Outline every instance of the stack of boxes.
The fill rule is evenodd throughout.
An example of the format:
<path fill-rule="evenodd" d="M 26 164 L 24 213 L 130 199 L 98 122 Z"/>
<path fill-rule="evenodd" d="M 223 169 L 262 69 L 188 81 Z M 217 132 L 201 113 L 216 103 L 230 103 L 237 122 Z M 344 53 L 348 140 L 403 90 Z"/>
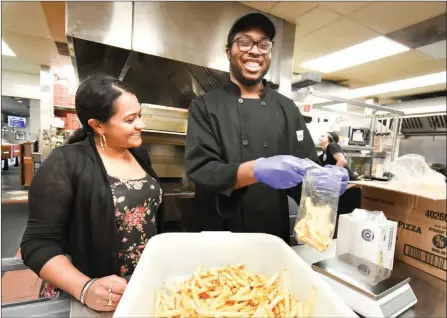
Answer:
<path fill-rule="evenodd" d="M 68 83 L 67 83 L 62 79 L 58 79 L 53 88 L 54 95 L 54 105 L 61 107 L 73 108 L 73 110 L 59 110 L 55 111 L 55 116 L 60 117 L 64 122 L 65 130 L 75 130 L 81 127 L 77 116 L 74 110 L 75 106 L 75 95 L 70 95 Z"/>
<path fill-rule="evenodd" d="M 66 116 L 64 121 L 65 125 L 65 129 L 68 130 L 75 130 L 81 127 L 77 116 L 76 113 L 68 112 L 67 111 Z"/>
<path fill-rule="evenodd" d="M 67 85 L 62 81 L 58 81 L 54 84 L 53 91 L 54 101 L 54 105 L 58 106 L 71 107 L 69 106 L 74 107 L 74 103 L 73 96 L 70 95 L 68 85 Z"/>

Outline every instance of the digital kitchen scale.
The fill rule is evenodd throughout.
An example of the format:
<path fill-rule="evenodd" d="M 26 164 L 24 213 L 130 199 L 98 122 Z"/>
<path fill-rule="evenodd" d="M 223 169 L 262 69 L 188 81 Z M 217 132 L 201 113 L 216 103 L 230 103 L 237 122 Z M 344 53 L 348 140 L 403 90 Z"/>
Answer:
<path fill-rule="evenodd" d="M 395 275 L 392 271 L 379 266 L 373 263 L 350 254 L 344 254 L 312 264 L 312 267 L 315 271 L 321 274 L 324 279 L 352 310 L 365 317 L 395 317 L 402 313 L 418 302 L 409 284 L 411 278 Z"/>

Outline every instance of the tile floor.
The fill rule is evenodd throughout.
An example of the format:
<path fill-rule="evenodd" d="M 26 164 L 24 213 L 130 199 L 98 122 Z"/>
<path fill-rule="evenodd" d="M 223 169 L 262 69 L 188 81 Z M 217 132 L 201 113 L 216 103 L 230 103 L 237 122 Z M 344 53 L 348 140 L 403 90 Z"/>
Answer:
<path fill-rule="evenodd" d="M 37 275 L 30 270 L 22 270 L 18 271 L 8 272 L 2 275 L 1 284 L 1 303 L 3 304 L 37 299 L 41 285 L 41 281 Z M 12 203 L 26 203 L 28 191 L 19 185 L 19 173 L 17 167 L 11 167 L 6 171 L 1 171 L 2 203 L 7 203 L 8 201 Z M 21 218 L 28 217 L 21 212 L 16 215 L 16 222 L 26 222 Z M 8 241 L 8 237 L 2 236 L 2 241 L 5 240 L 2 244 L 2 253 L 4 250 L 7 246 L 3 246 Z M 14 240 L 14 245 L 15 245 L 17 238 L 12 236 L 9 239 Z M 20 258 L 20 250 L 18 250 L 15 256 Z M 9 257 L 13 256 L 13 250 Z"/>
<path fill-rule="evenodd" d="M 1 294 L 1 302 L 2 304 L 19 302 L 37 299 L 39 292 L 41 284 L 41 279 L 34 273 L 30 270 L 21 270 L 19 271 L 8 272 L 3 275 L 1 282 L 2 293 Z M 16 253 L 16 257 L 20 257 L 20 250 Z"/>

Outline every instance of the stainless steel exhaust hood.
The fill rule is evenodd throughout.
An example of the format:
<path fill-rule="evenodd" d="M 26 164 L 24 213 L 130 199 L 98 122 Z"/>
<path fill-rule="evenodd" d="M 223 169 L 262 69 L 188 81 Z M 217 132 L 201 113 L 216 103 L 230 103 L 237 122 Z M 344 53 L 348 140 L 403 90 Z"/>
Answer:
<path fill-rule="evenodd" d="M 93 72 L 104 72 L 120 78 L 131 85 L 140 101 L 144 103 L 187 109 L 192 99 L 219 86 L 228 76 L 228 62 L 225 52 L 225 41 L 227 33 L 235 19 L 254 10 L 237 2 L 66 2 L 67 11 L 66 27 L 71 57 L 80 81 Z M 280 19 L 270 16 L 277 28 L 277 33 L 270 72 L 266 77 L 275 86 L 288 85 L 291 91 L 292 63 L 295 26 Z"/>
<path fill-rule="evenodd" d="M 130 84 L 135 93 L 141 102 L 181 108 L 187 108 L 193 99 L 203 93 L 219 86 L 227 78 L 228 73 L 199 66 L 150 55 L 127 50 L 81 39 L 73 38 L 73 45 L 75 49 L 78 76 L 80 81 L 92 73 L 100 71 L 115 76 Z"/>
<path fill-rule="evenodd" d="M 421 135 L 445 135 L 447 132 L 447 115 L 443 112 L 438 113 L 440 114 L 435 113 L 431 114 L 427 114 L 422 116 L 417 114 L 404 116 L 402 119 L 401 130 L 401 134 L 406 136 Z"/>

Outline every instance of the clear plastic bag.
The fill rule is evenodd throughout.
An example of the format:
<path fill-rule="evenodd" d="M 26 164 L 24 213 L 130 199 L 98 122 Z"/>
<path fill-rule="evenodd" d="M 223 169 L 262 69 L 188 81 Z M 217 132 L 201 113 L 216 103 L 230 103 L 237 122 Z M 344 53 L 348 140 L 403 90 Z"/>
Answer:
<path fill-rule="evenodd" d="M 390 171 L 392 175 L 390 183 L 395 187 L 401 189 L 407 189 L 416 194 L 429 197 L 433 195 L 433 191 L 436 191 L 440 197 L 445 197 L 446 191 L 446 177 L 440 173 L 430 168 L 426 162 L 424 156 L 413 154 L 409 154 L 397 158 L 391 165 Z"/>
<path fill-rule="evenodd" d="M 301 201 L 299 212 L 296 219 L 294 230 L 295 236 L 298 242 L 311 246 L 321 252 L 327 251 L 332 244 L 332 240 L 335 229 L 341 181 L 343 172 L 337 169 L 322 167 L 308 169 L 303 183 Z"/>

